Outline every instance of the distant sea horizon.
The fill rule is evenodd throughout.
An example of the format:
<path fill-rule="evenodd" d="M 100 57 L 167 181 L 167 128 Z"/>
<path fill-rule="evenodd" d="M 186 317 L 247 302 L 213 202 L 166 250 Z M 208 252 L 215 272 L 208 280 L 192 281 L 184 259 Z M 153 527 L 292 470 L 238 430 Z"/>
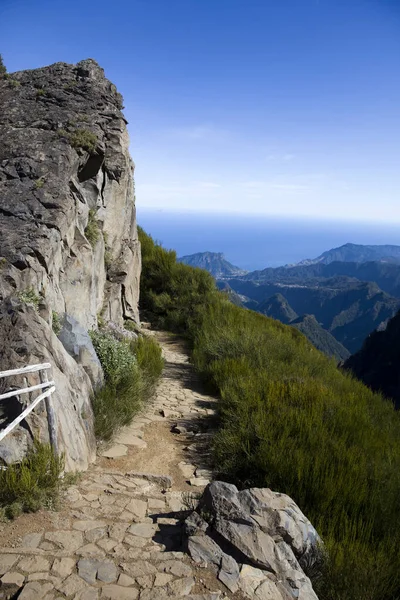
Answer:
<path fill-rule="evenodd" d="M 156 240 L 166 248 L 175 250 L 178 257 L 206 251 L 223 253 L 229 262 L 248 271 L 291 264 L 306 259 L 315 258 L 324 252 L 347 243 L 364 244 L 387 244 L 400 245 L 400 226 L 378 222 L 350 222 L 329 220 L 292 219 L 273 217 L 266 215 L 229 214 L 194 212 L 174 212 L 161 209 L 148 209 L 138 206 L 137 211 L 138 224 Z"/>

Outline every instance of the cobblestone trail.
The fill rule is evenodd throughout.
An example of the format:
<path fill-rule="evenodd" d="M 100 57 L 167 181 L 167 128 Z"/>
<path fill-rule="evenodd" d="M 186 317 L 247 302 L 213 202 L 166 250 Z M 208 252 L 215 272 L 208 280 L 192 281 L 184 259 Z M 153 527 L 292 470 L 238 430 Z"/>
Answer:
<path fill-rule="evenodd" d="M 111 446 L 102 450 L 97 461 L 78 483 L 67 490 L 61 512 L 41 511 L 35 515 L 24 515 L 13 524 L 2 527 L 0 546 L 0 600 L 14 597 L 16 590 L 21 589 L 19 600 L 97 600 L 159 600 L 163 598 L 180 598 L 212 600 L 219 598 L 240 598 L 238 594 L 232 595 L 206 566 L 199 567 L 184 553 L 181 523 L 183 517 L 187 515 L 194 496 L 199 494 L 212 476 L 207 464 L 207 451 L 216 399 L 201 393 L 201 388 L 181 342 L 165 334 L 148 332 L 158 338 L 162 346 L 166 365 L 154 399 L 132 423 L 121 431 Z"/>

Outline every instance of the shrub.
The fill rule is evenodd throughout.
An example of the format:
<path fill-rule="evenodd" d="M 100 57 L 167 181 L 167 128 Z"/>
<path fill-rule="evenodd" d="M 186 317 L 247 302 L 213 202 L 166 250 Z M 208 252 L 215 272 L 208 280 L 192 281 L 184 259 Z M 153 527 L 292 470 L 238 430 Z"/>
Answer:
<path fill-rule="evenodd" d="M 85 129 L 76 129 L 70 132 L 64 129 L 58 129 L 57 134 L 61 137 L 65 138 L 75 149 L 81 149 L 85 150 L 91 154 L 95 151 L 98 141 L 97 137 L 94 133 L 89 130 Z M 74 126 L 74 122 L 69 124 Z"/>
<path fill-rule="evenodd" d="M 19 81 L 11 78 L 8 78 L 8 83 L 9 87 L 14 88 L 19 88 L 20 86 L 21 85 Z"/>
<path fill-rule="evenodd" d="M 215 291 L 206 274 L 201 278 L 197 269 L 180 270 L 173 252 L 164 250 L 142 231 L 143 266 L 141 283 L 142 305 L 154 323 L 183 332 L 190 343 L 195 367 L 220 396 L 219 407 L 220 428 L 213 441 L 214 460 L 221 478 L 242 487 L 268 487 L 291 496 L 318 530 L 325 543 L 324 560 L 317 574 L 309 572 L 321 600 L 396 600 L 400 594 L 400 557 L 398 550 L 400 539 L 400 414 L 380 396 L 336 368 L 335 364 L 313 347 L 299 331 L 259 314 L 233 305 L 224 294 Z"/>
<path fill-rule="evenodd" d="M 88 216 L 88 222 L 84 232 L 86 237 L 93 248 L 94 248 L 96 244 L 100 237 L 100 229 L 96 217 L 96 213 L 95 209 L 90 209 Z"/>
<path fill-rule="evenodd" d="M 114 338 L 111 334 L 93 330 L 90 334 L 94 347 L 101 363 L 105 374 L 106 380 L 115 384 L 132 371 L 136 365 L 136 359 L 131 351 L 127 342 L 121 342 Z"/>
<path fill-rule="evenodd" d="M 36 95 L 37 97 L 41 97 L 46 96 L 46 91 L 44 89 L 40 88 L 39 87 L 36 91 Z"/>
<path fill-rule="evenodd" d="M 69 140 L 71 144 L 74 148 L 80 148 L 92 154 L 95 150 L 98 142 L 97 137 L 94 133 L 89 130 L 85 129 L 75 129 L 69 136 Z"/>
<path fill-rule="evenodd" d="M 60 477 L 64 467 L 64 456 L 56 457 L 50 445 L 43 444 L 36 442 L 33 450 L 19 464 L 11 465 L 5 470 L 0 470 L 0 505 L 6 517 L 13 518 L 22 512 L 36 512 L 42 505 L 52 509 L 56 506 L 61 483 Z"/>
<path fill-rule="evenodd" d="M 56 311 L 52 311 L 52 328 L 54 333 L 58 336 L 61 331 L 62 327 L 61 319 L 59 315 Z"/>
<path fill-rule="evenodd" d="M 134 341 L 118 341 L 109 334 L 93 331 L 91 335 L 93 343 L 105 373 L 106 382 L 104 386 L 95 396 L 92 403 L 95 417 L 95 435 L 102 440 L 109 440 L 112 436 L 121 426 L 128 425 L 143 403 L 152 395 L 157 380 L 162 371 L 163 363 L 161 356 L 161 351 L 155 340 L 147 338 L 140 338 Z"/>
<path fill-rule="evenodd" d="M 4 64 L 3 59 L 1 53 L 0 56 L 0 78 L 5 76 L 7 73 L 7 69 L 5 65 Z"/>
<path fill-rule="evenodd" d="M 44 177 L 40 177 L 40 178 L 34 181 L 35 188 L 37 189 L 41 189 L 44 185 L 45 181 Z"/>
<path fill-rule="evenodd" d="M 28 305 L 33 307 L 36 310 L 38 310 L 40 301 L 40 297 L 37 293 L 33 288 L 28 288 L 24 290 L 23 290 L 18 293 L 18 298 L 23 302 Z"/>

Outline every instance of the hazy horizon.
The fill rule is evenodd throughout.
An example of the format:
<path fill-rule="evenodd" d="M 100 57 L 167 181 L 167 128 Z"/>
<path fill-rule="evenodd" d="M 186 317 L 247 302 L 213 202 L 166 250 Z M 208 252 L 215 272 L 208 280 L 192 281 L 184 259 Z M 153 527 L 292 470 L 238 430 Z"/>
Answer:
<path fill-rule="evenodd" d="M 347 243 L 366 244 L 387 244 L 400 245 L 400 229 L 395 225 L 387 223 L 348 222 L 328 220 L 271 217 L 267 215 L 231 214 L 179 211 L 155 210 L 139 207 L 137 211 L 138 224 L 155 239 L 163 244 L 165 248 L 176 250 L 178 257 L 206 251 L 223 253 L 228 261 L 241 268 L 248 270 L 261 269 L 270 266 L 274 267 L 298 262 L 305 259 L 315 258 L 325 251 Z"/>

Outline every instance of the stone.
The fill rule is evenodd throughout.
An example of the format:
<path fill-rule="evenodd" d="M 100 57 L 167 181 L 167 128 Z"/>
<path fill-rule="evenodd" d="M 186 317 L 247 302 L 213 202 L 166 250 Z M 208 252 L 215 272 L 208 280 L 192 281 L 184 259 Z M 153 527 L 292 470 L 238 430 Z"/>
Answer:
<path fill-rule="evenodd" d="M 41 556 L 35 556 L 31 557 L 26 557 L 21 560 L 18 565 L 18 568 L 23 571 L 29 573 L 49 571 L 50 569 L 50 562 L 48 559 Z"/>
<path fill-rule="evenodd" d="M 126 506 L 126 510 L 127 510 L 133 513 L 136 517 L 140 518 L 144 518 L 146 516 L 147 508 L 147 502 L 144 501 L 139 499 L 132 499 Z"/>
<path fill-rule="evenodd" d="M 147 538 L 138 537 L 135 535 L 128 534 L 124 537 L 123 542 L 128 545 L 135 548 L 141 548 L 145 546 L 148 542 Z"/>
<path fill-rule="evenodd" d="M 97 542 L 106 535 L 107 531 L 107 527 L 98 527 L 85 532 L 85 537 L 87 541 L 91 543 L 93 542 Z"/>
<path fill-rule="evenodd" d="M 195 466 L 189 463 L 183 462 L 183 461 L 177 464 L 183 476 L 187 479 L 192 479 L 195 471 Z"/>
<path fill-rule="evenodd" d="M 153 510 L 165 510 L 165 500 L 153 499 L 155 498 L 149 498 L 147 503 L 148 505 L 148 509 Z"/>
<path fill-rule="evenodd" d="M 227 554 L 223 554 L 221 561 L 220 569 L 218 575 L 218 579 L 234 594 L 239 588 L 238 582 L 240 574 L 238 565 L 235 559 Z"/>
<path fill-rule="evenodd" d="M 161 566 L 164 568 L 165 572 L 170 573 L 176 576 L 181 577 L 187 577 L 192 575 L 192 568 L 183 562 L 176 560 L 172 561 L 168 561 Z"/>
<path fill-rule="evenodd" d="M 0 576 L 3 575 L 11 569 L 18 560 L 19 560 L 20 556 L 12 554 L 8 555 L 9 554 L 0 554 Z"/>
<path fill-rule="evenodd" d="M 127 455 L 128 450 L 127 446 L 120 444 L 116 445 L 114 445 L 108 449 L 99 453 L 100 455 L 106 458 L 118 458 Z"/>
<path fill-rule="evenodd" d="M 148 575 L 152 575 L 157 573 L 157 569 L 151 564 L 143 560 L 139 560 L 133 563 L 122 563 L 121 567 L 128 575 L 134 578 L 140 577 Z"/>
<path fill-rule="evenodd" d="M 100 539 L 97 543 L 98 546 L 108 553 L 112 551 L 118 543 L 116 540 L 113 540 L 109 538 L 104 538 L 106 539 Z"/>
<path fill-rule="evenodd" d="M 154 587 L 162 587 L 166 586 L 169 582 L 173 580 L 173 576 L 169 574 L 165 573 L 157 573 L 155 577 L 154 583 Z"/>
<path fill-rule="evenodd" d="M 139 592 L 137 589 L 130 587 L 129 588 L 120 586 L 121 585 L 112 584 L 114 585 L 107 585 L 102 587 L 101 592 L 101 598 L 104 598 L 106 600 L 135 600 L 139 597 Z"/>
<path fill-rule="evenodd" d="M 172 487 L 172 478 L 167 475 L 158 475 L 150 473 L 146 473 L 134 471 L 129 472 L 125 475 L 138 480 L 142 479 L 151 483 L 153 483 L 163 488 L 163 489 L 167 489 Z"/>
<path fill-rule="evenodd" d="M 119 586 L 128 587 L 133 586 L 135 583 L 135 579 L 132 578 L 124 573 L 121 573 L 119 576 L 118 581 L 119 582 L 117 582 Z"/>
<path fill-rule="evenodd" d="M 76 562 L 73 558 L 62 558 L 60 559 L 56 558 L 53 563 L 51 571 L 54 575 L 63 579 L 69 576 L 72 572 L 75 566 Z"/>
<path fill-rule="evenodd" d="M 185 596 L 189 595 L 191 591 L 195 584 L 195 581 L 193 577 L 186 577 L 184 578 L 175 580 L 167 584 L 167 590 L 170 595 L 179 597 L 181 596 Z"/>
<path fill-rule="evenodd" d="M 98 566 L 97 579 L 105 583 L 112 583 L 116 581 L 118 576 L 118 572 L 116 567 L 114 563 L 110 561 L 101 561 Z"/>
<path fill-rule="evenodd" d="M 33 533 L 23 536 L 22 541 L 22 546 L 28 548 L 37 548 L 39 545 L 42 539 L 43 535 L 43 533 Z"/>
<path fill-rule="evenodd" d="M 125 428 L 116 436 L 114 440 L 116 444 L 120 444 L 129 445 L 141 447 L 140 445 L 138 446 L 138 440 L 142 440 L 143 435 L 144 435 L 142 431 L 138 430 L 137 428 L 133 429 L 131 427 Z M 147 446 L 142 446 L 145 447 Z"/>
<path fill-rule="evenodd" d="M 145 523 L 138 523 L 130 526 L 128 530 L 130 534 L 140 537 L 146 538 L 150 538 L 154 535 L 157 528 L 155 525 L 153 525 Z"/>
<path fill-rule="evenodd" d="M 94 559 L 80 559 L 77 565 L 79 576 L 83 579 L 89 584 L 94 584 L 96 580 L 97 571 L 98 567 L 98 561 Z"/>
<path fill-rule="evenodd" d="M 47 532 L 44 536 L 46 540 L 56 544 L 56 546 L 69 552 L 73 552 L 83 545 L 83 535 L 81 532 L 68 530 L 68 531 Z"/>
<path fill-rule="evenodd" d="M 67 596 L 77 593 L 84 589 L 87 585 L 85 581 L 80 577 L 76 574 L 72 573 L 61 585 L 56 586 L 56 589 Z"/>
<path fill-rule="evenodd" d="M 23 588 L 19 596 L 18 595 L 18 600 L 37 600 L 41 599 L 45 597 L 47 593 L 54 589 L 52 583 L 28 582 Z"/>
<path fill-rule="evenodd" d="M 19 589 L 23 585 L 25 578 L 21 573 L 13 571 L 10 571 L 1 577 L 1 581 L 2 585 L 8 584 L 12 584 L 17 585 Z"/>
<path fill-rule="evenodd" d="M 99 596 L 99 590 L 98 590 L 94 588 L 90 588 L 79 591 L 74 597 L 74 600 L 98 600 Z"/>
<path fill-rule="evenodd" d="M 77 556 L 90 557 L 101 557 L 105 555 L 104 551 L 94 544 L 90 543 L 83 546 L 76 551 Z"/>
<path fill-rule="evenodd" d="M 93 346 L 92 341 L 88 332 L 73 316 L 65 313 L 62 319 L 61 326 L 61 330 L 58 337 L 67 352 L 75 359 L 77 363 L 81 365 L 89 376 L 94 389 L 98 389 L 103 385 L 104 379 L 104 374 L 98 357 Z"/>
<path fill-rule="evenodd" d="M 129 523 L 115 523 L 110 527 L 109 534 L 110 538 L 111 538 L 121 543 L 125 535 L 125 533 L 129 526 Z"/>
<path fill-rule="evenodd" d="M 145 576 L 137 577 L 136 580 L 137 584 L 142 588 L 152 588 L 154 583 L 155 577 L 154 575 L 147 575 Z"/>
<path fill-rule="evenodd" d="M 106 527 L 106 522 L 102 521 L 88 520 L 78 520 L 73 523 L 73 528 L 79 531 L 87 532 L 87 531 L 98 528 L 102 528 Z"/>
<path fill-rule="evenodd" d="M 218 544 L 211 538 L 205 535 L 191 535 L 188 540 L 188 551 L 191 557 L 196 563 L 201 564 L 201 563 L 212 564 L 219 568 L 224 553 L 223 552 Z"/>
<path fill-rule="evenodd" d="M 189 482 L 191 486 L 202 487 L 204 487 L 208 485 L 209 484 L 209 480 L 207 479 L 199 478 L 195 477 L 190 479 Z"/>

